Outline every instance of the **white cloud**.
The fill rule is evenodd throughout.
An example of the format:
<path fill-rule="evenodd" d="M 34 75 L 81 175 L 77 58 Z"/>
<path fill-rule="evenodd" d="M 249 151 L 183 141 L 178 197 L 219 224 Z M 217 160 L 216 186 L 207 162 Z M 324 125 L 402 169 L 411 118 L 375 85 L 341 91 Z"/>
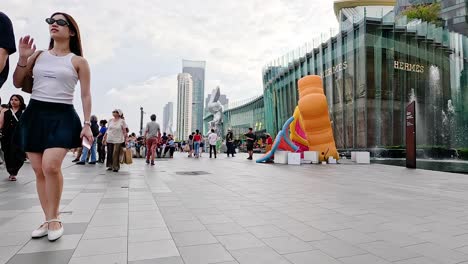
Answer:
<path fill-rule="evenodd" d="M 221 85 L 221 92 L 228 95 L 231 101 L 248 98 L 262 93 L 261 71 L 265 64 L 325 32 L 337 27 L 336 19 L 333 12 L 333 0 L 242 0 L 238 1 L 216 0 L 197 1 L 193 0 L 169 1 L 157 0 L 150 1 L 138 0 L 129 1 L 119 0 L 71 0 L 41 0 L 40 4 L 33 0 L 2 0 L 2 9 L 13 21 L 17 40 L 21 35 L 30 34 L 35 37 L 39 48 L 46 49 L 48 42 L 48 28 L 44 21 L 45 17 L 58 10 L 70 13 L 79 23 L 82 35 L 85 57 L 89 60 L 92 71 L 92 87 L 94 99 L 94 112 L 105 116 L 114 107 L 126 108 L 128 122 L 132 125 L 133 131 L 138 129 L 140 104 L 144 107 L 146 112 L 156 112 L 161 116 L 163 105 L 169 101 L 176 101 L 177 85 L 176 74 L 181 71 L 181 59 L 205 60 L 207 64 L 205 93 L 208 94 L 217 85 Z M 0 92 L 1 97 L 6 97 L 14 91 L 10 82 Z M 17 54 L 12 57 L 11 65 L 16 64 Z M 77 104 L 77 110 L 82 109 Z"/>

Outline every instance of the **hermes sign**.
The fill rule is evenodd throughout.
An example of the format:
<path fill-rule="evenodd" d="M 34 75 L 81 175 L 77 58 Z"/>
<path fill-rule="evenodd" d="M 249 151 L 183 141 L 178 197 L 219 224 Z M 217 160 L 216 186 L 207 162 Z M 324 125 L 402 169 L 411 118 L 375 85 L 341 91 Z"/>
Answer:
<path fill-rule="evenodd" d="M 394 61 L 394 69 L 407 71 L 409 72 L 424 73 L 424 67 L 423 65 L 413 64 L 408 63 L 399 61 Z"/>

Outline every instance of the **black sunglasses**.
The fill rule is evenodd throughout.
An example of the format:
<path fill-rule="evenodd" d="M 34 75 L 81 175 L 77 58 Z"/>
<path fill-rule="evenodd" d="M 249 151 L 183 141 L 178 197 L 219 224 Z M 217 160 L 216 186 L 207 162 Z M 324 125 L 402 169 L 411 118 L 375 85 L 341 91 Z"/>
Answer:
<path fill-rule="evenodd" d="M 57 23 L 57 25 L 62 26 L 69 26 L 69 24 L 66 20 L 62 19 L 57 19 L 57 20 L 53 18 L 47 18 L 45 21 L 50 25 L 54 25 L 52 24 Z"/>

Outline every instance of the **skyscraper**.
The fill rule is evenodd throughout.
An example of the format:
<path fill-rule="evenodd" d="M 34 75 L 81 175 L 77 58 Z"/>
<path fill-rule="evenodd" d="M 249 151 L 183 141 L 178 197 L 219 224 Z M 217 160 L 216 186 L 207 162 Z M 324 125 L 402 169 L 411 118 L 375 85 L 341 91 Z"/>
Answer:
<path fill-rule="evenodd" d="M 163 113 L 163 132 L 165 132 L 168 134 L 173 134 L 173 128 L 172 130 L 173 124 L 173 102 L 169 102 L 164 106 Z"/>
<path fill-rule="evenodd" d="M 178 88 L 177 111 L 177 140 L 187 140 L 188 136 L 192 131 L 192 111 L 193 83 L 191 75 L 187 73 L 180 73 L 178 76 Z"/>
<path fill-rule="evenodd" d="M 193 83 L 192 106 L 192 130 L 198 129 L 203 130 L 204 101 L 204 95 L 205 75 L 205 71 L 206 61 L 199 61 L 183 60 L 183 73 L 187 73 L 191 75 Z"/>

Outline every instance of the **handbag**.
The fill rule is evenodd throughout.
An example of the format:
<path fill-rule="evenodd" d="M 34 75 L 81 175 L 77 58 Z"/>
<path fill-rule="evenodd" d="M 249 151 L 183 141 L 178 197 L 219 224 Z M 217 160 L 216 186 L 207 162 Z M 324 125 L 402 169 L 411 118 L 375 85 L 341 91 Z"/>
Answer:
<path fill-rule="evenodd" d="M 38 51 L 37 55 L 32 62 L 32 64 L 30 72 L 27 73 L 23 79 L 22 86 L 22 90 L 23 92 L 31 94 L 32 92 L 34 80 L 33 75 L 33 70 L 37 59 L 41 54 L 43 51 L 41 50 L 39 51 Z"/>
<path fill-rule="evenodd" d="M 125 152 L 124 156 L 125 154 L 124 162 L 125 164 L 129 164 L 128 165 L 133 163 L 132 156 L 133 156 L 132 154 L 132 150 L 130 148 L 126 148 Z"/>

